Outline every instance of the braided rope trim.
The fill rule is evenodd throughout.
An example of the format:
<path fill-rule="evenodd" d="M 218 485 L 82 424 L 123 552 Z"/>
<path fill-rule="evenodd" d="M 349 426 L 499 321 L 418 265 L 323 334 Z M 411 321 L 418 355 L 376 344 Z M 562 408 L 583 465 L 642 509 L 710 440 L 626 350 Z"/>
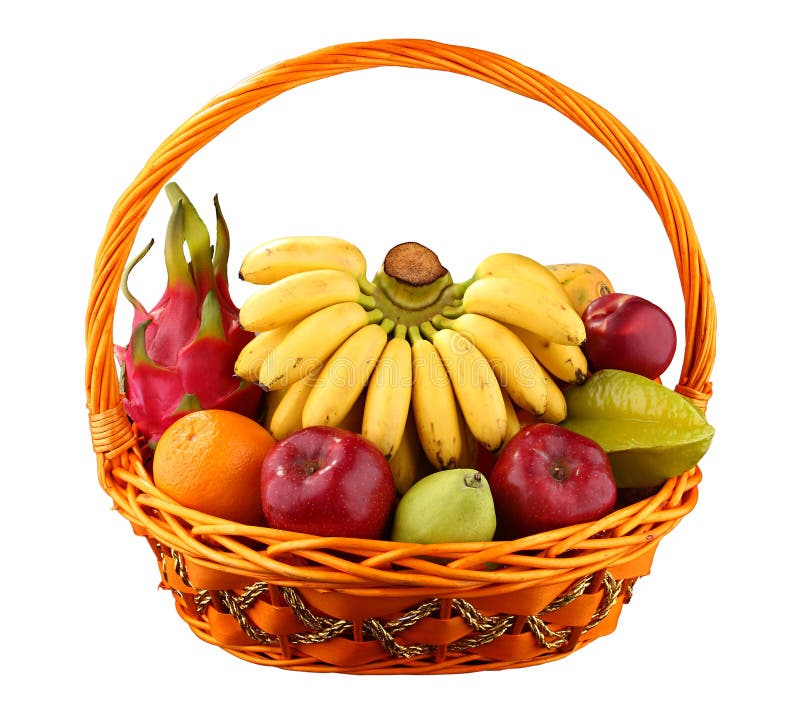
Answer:
<path fill-rule="evenodd" d="M 436 653 L 438 646 L 421 644 L 402 645 L 396 640 L 397 636 L 442 609 L 443 599 L 433 597 L 392 620 L 381 621 L 376 618 L 365 619 L 361 626 L 363 633 L 380 642 L 387 654 L 396 659 L 417 658 Z M 284 601 L 308 632 L 289 634 L 285 639 L 292 645 L 319 644 L 337 637 L 356 634 L 353 621 L 317 615 L 311 611 L 294 588 L 280 586 L 279 591 Z M 511 630 L 518 620 L 517 616 L 504 614 L 485 616 L 466 600 L 457 597 L 448 601 L 453 612 L 464 620 L 473 633 L 446 645 L 449 652 L 465 652 L 490 643 Z M 536 615 L 527 616 L 524 622 L 542 648 L 555 651 L 566 647 L 575 640 L 574 627 L 554 631 L 543 619 L 548 615 L 570 604 L 585 593 L 596 580 L 593 574 L 580 579 Z M 270 583 L 259 581 L 244 588 L 240 594 L 226 590 L 218 592 L 220 603 L 237 622 L 246 636 L 260 645 L 275 647 L 281 645 L 281 637 L 262 630 L 249 619 L 246 611 L 264 594 L 270 590 Z M 579 636 L 584 635 L 605 619 L 621 595 L 627 603 L 632 594 L 632 584 L 628 583 L 623 596 L 624 580 L 616 581 L 608 571 L 604 571 L 601 583 L 604 594 L 589 623 L 580 630 Z M 198 614 L 203 614 L 212 602 L 211 591 L 199 590 L 193 598 Z M 182 555 L 175 549 L 171 551 L 175 572 L 191 588 Z M 163 574 L 166 555 L 161 552 Z"/>

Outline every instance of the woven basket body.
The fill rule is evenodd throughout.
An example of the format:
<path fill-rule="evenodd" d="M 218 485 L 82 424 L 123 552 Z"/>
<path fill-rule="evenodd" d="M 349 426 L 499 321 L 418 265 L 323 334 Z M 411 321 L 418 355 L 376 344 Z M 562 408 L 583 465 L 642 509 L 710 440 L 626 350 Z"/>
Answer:
<path fill-rule="evenodd" d="M 115 206 L 97 255 L 86 323 L 86 383 L 91 432 L 100 482 L 117 510 L 152 547 L 163 586 L 172 591 L 178 613 L 198 637 L 248 661 L 291 669 L 359 673 L 438 673 L 519 667 L 557 659 L 612 631 L 637 579 L 648 573 L 657 544 L 696 505 L 700 468 L 669 479 L 655 496 L 616 511 L 596 522 L 535 535 L 514 541 L 425 546 L 353 539 L 323 538 L 231 523 L 181 507 L 154 486 L 139 434 L 122 409 L 112 338 L 113 318 L 123 270 L 142 220 L 168 179 L 197 151 L 237 119 L 288 89 L 341 73 L 382 66 L 440 70 L 470 76 L 549 105 L 592 135 L 612 153 L 655 205 L 673 250 L 685 302 L 685 349 L 678 390 L 704 410 L 712 389 L 709 380 L 715 352 L 715 310 L 706 266 L 685 205 L 670 179 L 629 131 L 602 107 L 546 76 L 506 58 L 484 51 L 419 40 L 392 40 L 334 46 L 265 69 L 203 107 L 158 148 Z"/>

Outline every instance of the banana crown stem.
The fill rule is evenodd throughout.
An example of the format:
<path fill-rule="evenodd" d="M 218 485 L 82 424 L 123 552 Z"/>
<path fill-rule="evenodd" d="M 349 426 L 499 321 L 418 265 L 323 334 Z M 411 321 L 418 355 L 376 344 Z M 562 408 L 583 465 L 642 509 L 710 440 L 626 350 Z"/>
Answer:
<path fill-rule="evenodd" d="M 408 326 L 407 334 L 407 338 L 412 346 L 418 342 L 424 340 L 420 332 L 420 328 L 416 325 Z"/>
<path fill-rule="evenodd" d="M 441 314 L 436 314 L 431 320 L 431 322 L 435 328 L 439 330 L 444 329 L 454 329 L 454 320 L 446 317 Z"/>
<path fill-rule="evenodd" d="M 384 315 L 380 309 L 375 308 L 366 312 L 367 316 L 367 324 L 376 323 L 380 323 L 384 320 Z"/>
<path fill-rule="evenodd" d="M 471 280 L 455 285 L 450 274 L 441 264 L 436 254 L 426 247 L 415 242 L 407 242 L 394 247 L 388 253 L 367 292 L 360 282 L 363 294 L 359 301 L 368 309 L 377 308 L 383 312 L 384 317 L 392 320 L 396 325 L 417 326 L 429 321 L 448 307 L 455 310 L 462 300 L 455 293 L 463 294 Z M 405 328 L 403 333 L 409 341 L 411 336 Z"/>
<path fill-rule="evenodd" d="M 461 305 L 456 306 L 452 305 L 449 305 L 442 308 L 441 313 L 444 318 L 451 319 L 456 319 L 465 313 L 463 306 Z"/>
<path fill-rule="evenodd" d="M 358 283 L 360 290 L 364 295 L 371 296 L 374 294 L 376 286 L 363 274 L 355 277 Z"/>
<path fill-rule="evenodd" d="M 361 293 L 356 301 L 367 310 L 371 310 L 376 308 L 376 302 L 375 297 L 371 296 Z"/>
<path fill-rule="evenodd" d="M 437 330 L 430 321 L 425 321 L 419 326 L 421 334 L 424 338 L 431 341 L 433 337 Z"/>
<path fill-rule="evenodd" d="M 455 299 L 460 300 L 462 299 L 466 291 L 472 283 L 477 279 L 476 275 L 465 281 L 453 284 L 453 295 Z"/>

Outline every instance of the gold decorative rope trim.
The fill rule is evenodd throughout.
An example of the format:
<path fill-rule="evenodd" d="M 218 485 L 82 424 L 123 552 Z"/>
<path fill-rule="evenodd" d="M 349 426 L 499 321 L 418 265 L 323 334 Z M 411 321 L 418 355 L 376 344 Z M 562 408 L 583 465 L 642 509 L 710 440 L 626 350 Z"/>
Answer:
<path fill-rule="evenodd" d="M 182 555 L 173 548 L 170 553 L 176 573 L 187 586 L 196 592 L 194 600 L 198 614 L 202 614 L 211 603 L 229 613 L 239 624 L 245 635 L 258 644 L 273 647 L 280 645 L 281 637 L 264 631 L 249 619 L 247 612 L 260 597 L 270 590 L 270 584 L 260 581 L 252 584 L 238 594 L 234 591 L 220 590 L 216 602 L 210 590 L 195 590 L 188 577 Z M 396 639 L 399 634 L 441 610 L 442 600 L 433 598 L 386 622 L 373 617 L 362 621 L 362 631 L 379 642 L 391 657 L 401 659 L 421 657 L 436 652 L 437 646 L 426 644 L 401 645 Z M 309 631 L 286 635 L 286 641 L 291 645 L 319 644 L 340 636 L 355 634 L 353 621 L 316 615 L 306 605 L 297 590 L 287 587 L 279 587 L 280 594 L 297 619 Z M 512 629 L 519 617 L 505 614 L 485 616 L 466 600 L 456 597 L 450 601 L 451 611 L 462 618 L 473 633 L 447 645 L 449 652 L 464 652 L 492 642 Z M 587 575 L 577 581 L 536 615 L 527 616 L 524 623 L 542 647 L 548 650 L 560 650 L 576 639 L 573 626 L 554 631 L 542 618 L 568 605 L 584 594 L 595 582 L 595 575 Z M 626 603 L 632 595 L 632 582 L 617 581 L 605 570 L 600 583 L 604 594 L 589 623 L 581 629 L 581 636 L 605 620 L 626 587 L 623 597 Z M 166 576 L 166 554 L 158 545 L 162 576 Z"/>

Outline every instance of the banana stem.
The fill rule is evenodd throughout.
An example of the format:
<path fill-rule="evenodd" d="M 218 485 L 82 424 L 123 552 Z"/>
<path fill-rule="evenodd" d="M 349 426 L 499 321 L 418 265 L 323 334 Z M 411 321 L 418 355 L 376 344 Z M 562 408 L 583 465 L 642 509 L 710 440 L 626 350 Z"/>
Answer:
<path fill-rule="evenodd" d="M 410 325 L 407 330 L 407 338 L 412 346 L 418 342 L 424 340 L 420 333 L 419 327 L 415 325 Z"/>
<path fill-rule="evenodd" d="M 453 328 L 453 320 L 445 317 L 440 314 L 438 314 L 432 318 L 431 322 L 436 329 L 439 330 L 447 328 Z"/>
<path fill-rule="evenodd" d="M 383 312 L 379 309 L 375 308 L 367 312 L 367 324 L 376 323 L 380 323 L 384 318 Z"/>
<path fill-rule="evenodd" d="M 408 340 L 408 327 L 404 324 L 400 323 L 395 326 L 394 331 L 394 336 L 401 339 Z"/>
<path fill-rule="evenodd" d="M 437 331 L 430 321 L 424 321 L 420 327 L 420 331 L 423 337 L 428 340 L 432 340 L 433 336 Z"/>
<path fill-rule="evenodd" d="M 467 289 L 476 279 L 474 276 L 462 282 L 456 283 L 453 284 L 453 294 L 456 299 L 461 300 L 463 297 Z"/>
<path fill-rule="evenodd" d="M 371 310 L 376 308 L 376 301 L 374 297 L 361 293 L 356 301 L 367 310 Z"/>
<path fill-rule="evenodd" d="M 380 323 L 380 327 L 389 335 L 391 334 L 395 326 L 395 322 L 388 318 L 384 318 Z"/>
<path fill-rule="evenodd" d="M 450 305 L 442 308 L 441 313 L 443 316 L 449 319 L 455 319 L 464 314 L 464 309 L 462 305 L 456 306 Z"/>
<path fill-rule="evenodd" d="M 366 276 L 362 274 L 356 277 L 359 287 L 362 293 L 366 295 L 371 296 L 374 294 L 376 287 Z"/>

